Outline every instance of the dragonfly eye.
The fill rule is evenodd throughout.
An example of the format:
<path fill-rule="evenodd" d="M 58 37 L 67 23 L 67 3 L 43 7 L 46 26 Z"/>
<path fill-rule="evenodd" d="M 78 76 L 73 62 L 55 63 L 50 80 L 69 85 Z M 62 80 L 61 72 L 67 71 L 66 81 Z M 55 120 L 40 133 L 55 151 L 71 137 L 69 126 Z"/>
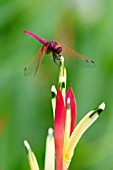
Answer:
<path fill-rule="evenodd" d="M 56 48 L 55 51 L 57 54 L 61 53 L 62 49 L 62 47 L 60 46 Z"/>

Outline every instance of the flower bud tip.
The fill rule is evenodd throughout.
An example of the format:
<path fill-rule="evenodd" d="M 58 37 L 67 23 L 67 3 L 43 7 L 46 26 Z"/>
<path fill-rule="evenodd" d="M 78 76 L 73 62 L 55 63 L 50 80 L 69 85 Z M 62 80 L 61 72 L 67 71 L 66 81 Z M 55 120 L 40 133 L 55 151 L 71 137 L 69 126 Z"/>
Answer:
<path fill-rule="evenodd" d="M 60 58 L 62 61 L 63 63 L 64 61 L 64 57 L 62 56 L 60 56 Z"/>
<path fill-rule="evenodd" d="M 105 109 L 105 102 L 104 102 L 100 104 L 99 108 L 103 110 Z"/>
<path fill-rule="evenodd" d="M 48 134 L 51 135 L 53 135 L 53 129 L 51 128 L 48 129 Z"/>
<path fill-rule="evenodd" d="M 27 140 L 24 140 L 24 146 L 28 149 L 26 150 L 30 150 L 30 146 Z"/>
<path fill-rule="evenodd" d="M 55 85 L 54 84 L 51 88 L 51 91 L 55 93 L 56 95 L 57 91 L 55 87 Z"/>

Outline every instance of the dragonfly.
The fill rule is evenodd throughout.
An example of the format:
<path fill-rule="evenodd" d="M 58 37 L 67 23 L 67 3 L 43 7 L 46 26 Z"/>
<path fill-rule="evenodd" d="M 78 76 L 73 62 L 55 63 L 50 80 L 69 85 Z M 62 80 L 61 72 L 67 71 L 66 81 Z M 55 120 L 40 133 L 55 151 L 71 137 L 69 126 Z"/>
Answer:
<path fill-rule="evenodd" d="M 60 61 L 61 57 L 61 52 L 64 52 L 68 57 L 65 58 L 71 59 L 72 63 L 75 62 L 79 61 L 79 62 L 83 63 L 90 64 L 94 65 L 94 61 L 77 52 L 63 44 L 60 43 L 56 41 L 50 40 L 52 41 L 48 41 L 39 36 L 40 35 L 34 34 L 34 33 L 27 30 L 24 30 L 24 33 L 27 34 L 32 37 L 39 41 L 42 45 L 41 47 L 36 54 L 28 64 L 25 68 L 24 70 L 24 74 L 26 75 L 30 75 L 30 74 L 34 73 L 34 76 L 37 72 L 38 68 L 39 68 L 42 61 L 42 58 L 43 60 L 45 54 L 49 54 L 52 53 L 53 60 L 59 67 L 58 61 Z"/>

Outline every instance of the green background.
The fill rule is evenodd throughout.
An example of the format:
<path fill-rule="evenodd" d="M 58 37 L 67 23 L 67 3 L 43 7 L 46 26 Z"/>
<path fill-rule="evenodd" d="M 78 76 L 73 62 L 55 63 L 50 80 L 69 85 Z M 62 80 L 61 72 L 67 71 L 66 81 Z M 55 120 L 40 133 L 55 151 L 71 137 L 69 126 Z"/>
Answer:
<path fill-rule="evenodd" d="M 26 65 L 41 46 L 39 42 L 32 38 L 22 32 L 25 28 L 39 35 L 48 40 L 52 40 L 53 39 L 65 44 L 95 61 L 95 68 L 87 67 L 73 67 L 71 64 L 67 65 L 67 89 L 72 85 L 77 102 L 77 124 L 88 111 L 97 107 L 101 102 L 105 101 L 106 105 L 106 108 L 104 112 L 94 124 L 83 136 L 77 146 L 69 169 L 72 170 L 78 169 L 79 170 L 100 170 L 113 169 L 113 0 L 49 0 L 48 1 L 40 0 L 25 1 L 21 0 L 1 0 L 0 3 L 0 169 L 5 170 L 27 170 L 29 167 L 23 143 L 24 140 L 27 139 L 36 155 L 39 163 L 40 169 L 44 169 L 44 160 L 46 136 L 49 127 L 53 127 L 53 120 L 51 104 L 51 94 L 50 89 L 53 84 L 55 84 L 57 88 L 58 76 L 58 67 L 53 62 L 51 55 L 44 56 L 44 59 L 36 76 L 24 76 L 23 70 Z"/>

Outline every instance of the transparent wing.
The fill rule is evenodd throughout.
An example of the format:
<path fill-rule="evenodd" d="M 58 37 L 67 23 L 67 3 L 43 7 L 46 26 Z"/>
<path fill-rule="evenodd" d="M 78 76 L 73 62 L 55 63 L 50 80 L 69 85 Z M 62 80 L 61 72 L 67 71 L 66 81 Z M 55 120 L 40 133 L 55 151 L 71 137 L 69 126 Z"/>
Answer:
<path fill-rule="evenodd" d="M 62 48 L 62 52 L 64 55 L 65 59 L 69 62 L 74 65 L 78 65 L 93 66 L 94 67 L 95 66 L 94 61 L 93 61 L 90 59 L 86 57 L 81 54 L 80 54 L 77 52 L 66 46 L 65 45 L 58 42 L 57 42 Z"/>
<path fill-rule="evenodd" d="M 43 45 L 32 59 L 25 68 L 24 71 L 24 75 L 27 76 L 33 73 L 35 74 L 33 75 L 35 75 L 41 63 L 45 53 L 46 53 L 48 46 L 46 45 L 47 46 Z"/>

